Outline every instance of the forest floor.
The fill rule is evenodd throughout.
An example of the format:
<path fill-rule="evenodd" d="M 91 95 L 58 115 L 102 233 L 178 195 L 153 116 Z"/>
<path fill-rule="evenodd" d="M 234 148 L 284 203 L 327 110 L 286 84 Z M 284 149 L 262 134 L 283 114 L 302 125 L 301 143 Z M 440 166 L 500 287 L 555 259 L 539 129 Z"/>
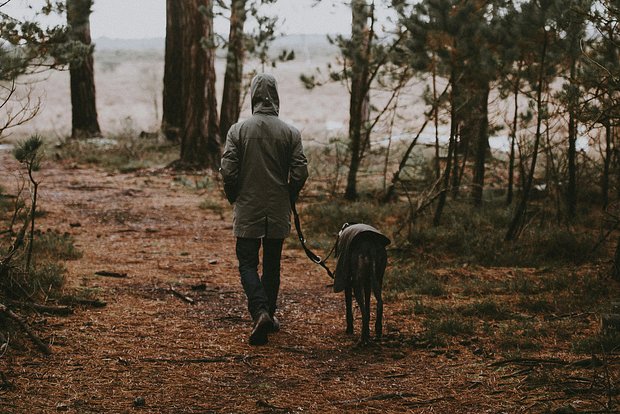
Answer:
<path fill-rule="evenodd" d="M 282 260 L 282 281 L 278 314 L 282 327 L 265 346 L 254 347 L 247 344 L 251 323 L 239 279 L 229 212 L 198 208 L 207 192 L 186 187 L 169 170 L 145 170 L 124 174 L 67 163 L 47 162 L 38 174 L 41 179 L 40 205 L 46 213 L 39 223 L 40 228 L 70 233 L 83 253 L 82 259 L 67 262 L 66 290 L 87 293 L 107 302 L 104 308 L 79 308 L 69 317 L 34 315 L 28 318 L 34 328 L 53 348 L 50 356 L 37 355 L 35 349 L 11 350 L 0 358 L 0 368 L 14 387 L 0 392 L 0 413 L 36 413 L 59 412 L 82 413 L 275 413 L 298 412 L 323 413 L 358 412 L 482 413 L 551 412 L 558 408 L 581 410 L 618 406 L 617 384 L 608 384 L 620 367 L 618 355 L 601 364 L 599 358 L 581 360 L 568 352 L 565 344 L 553 343 L 522 358 L 507 361 L 490 348 L 482 349 L 472 336 L 445 346 L 422 346 L 415 340 L 424 328 L 408 304 L 395 299 L 385 304 L 384 338 L 366 347 L 356 347 L 357 337 L 345 334 L 344 297 L 332 292 L 321 268 L 310 263 L 301 250 L 285 247 Z M 13 162 L 8 152 L 0 152 L 0 178 L 7 189 L 15 179 L 9 172 Z M 491 278 L 510 278 L 514 269 L 484 269 L 479 272 Z M 94 273 L 103 270 L 128 274 L 126 278 L 101 277 Z M 171 293 L 171 287 L 195 300 L 191 305 Z M 596 326 L 596 316 L 588 316 L 588 326 Z M 361 323 L 357 312 L 356 335 Z"/>

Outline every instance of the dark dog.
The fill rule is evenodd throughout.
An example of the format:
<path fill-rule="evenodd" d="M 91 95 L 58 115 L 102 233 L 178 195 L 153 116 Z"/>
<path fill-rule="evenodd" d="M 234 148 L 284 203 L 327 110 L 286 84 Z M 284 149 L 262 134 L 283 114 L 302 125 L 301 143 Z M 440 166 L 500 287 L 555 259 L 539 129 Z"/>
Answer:
<path fill-rule="evenodd" d="M 370 307 L 371 293 L 373 293 L 376 300 L 376 311 L 375 334 L 377 339 L 382 336 L 383 303 L 382 298 L 382 283 L 387 261 L 387 255 L 385 247 L 390 243 L 389 239 L 373 227 L 363 224 L 344 225 L 339 235 L 336 250 L 336 255 L 338 259 L 336 267 L 334 287 L 335 292 L 345 291 L 347 333 L 352 334 L 353 328 L 352 296 L 354 294 L 362 315 L 361 343 L 368 343 L 370 336 Z"/>

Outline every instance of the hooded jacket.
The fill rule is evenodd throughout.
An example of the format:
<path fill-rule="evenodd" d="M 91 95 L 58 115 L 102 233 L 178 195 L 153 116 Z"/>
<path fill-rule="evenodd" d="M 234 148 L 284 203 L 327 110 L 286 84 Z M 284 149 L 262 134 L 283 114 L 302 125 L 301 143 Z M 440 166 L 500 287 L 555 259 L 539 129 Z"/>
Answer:
<path fill-rule="evenodd" d="M 307 161 L 303 151 L 300 132 L 295 128 L 279 119 L 279 99 L 276 80 L 271 74 L 258 74 L 251 82 L 252 117 L 234 124 L 228 132 L 220 169 L 224 183 L 224 190 L 229 201 L 233 206 L 233 232 L 236 237 L 253 238 L 285 238 L 290 232 L 291 197 L 296 198 L 308 176 Z"/>

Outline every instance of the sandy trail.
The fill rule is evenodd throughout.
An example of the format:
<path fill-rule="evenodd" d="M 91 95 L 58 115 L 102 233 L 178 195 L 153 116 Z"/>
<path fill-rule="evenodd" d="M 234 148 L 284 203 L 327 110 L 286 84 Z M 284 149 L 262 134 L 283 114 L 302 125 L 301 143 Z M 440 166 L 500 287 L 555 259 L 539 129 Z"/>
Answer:
<path fill-rule="evenodd" d="M 31 322 L 44 338 L 52 343 L 53 354 L 48 357 L 13 351 L 0 359 L 0 369 L 15 383 L 15 389 L 0 394 L 0 412 L 13 413 L 65 412 L 80 413 L 116 413 L 140 411 L 149 413 L 344 412 L 480 412 L 515 411 L 519 405 L 510 402 L 516 392 L 511 383 L 500 383 L 487 362 L 471 354 L 456 360 L 453 354 L 416 349 L 410 344 L 413 333 L 420 330 L 410 312 L 394 303 L 386 303 L 383 343 L 364 349 L 354 348 L 357 338 L 344 333 L 344 300 L 326 287 L 327 277 L 306 259 L 301 250 L 284 249 L 279 316 L 283 327 L 264 347 L 251 347 L 246 343 L 251 324 L 237 272 L 230 221 L 198 207 L 204 196 L 179 184 L 169 172 L 162 171 L 112 175 L 101 170 L 49 163 L 39 173 L 42 178 L 40 204 L 47 214 L 39 226 L 73 234 L 84 258 L 68 262 L 67 290 L 76 288 L 92 292 L 109 304 L 104 309 L 79 309 L 70 317 L 37 316 Z M 6 151 L 0 154 L 0 178 L 10 186 L 13 161 Z M 167 291 L 171 285 L 195 299 L 194 306 L 184 302 Z M 93 274 L 100 270 L 127 272 L 126 279 L 105 278 Z M 144 407 L 133 407 L 137 396 L 145 399 Z M 204 291 L 193 291 L 191 286 L 205 283 Z"/>

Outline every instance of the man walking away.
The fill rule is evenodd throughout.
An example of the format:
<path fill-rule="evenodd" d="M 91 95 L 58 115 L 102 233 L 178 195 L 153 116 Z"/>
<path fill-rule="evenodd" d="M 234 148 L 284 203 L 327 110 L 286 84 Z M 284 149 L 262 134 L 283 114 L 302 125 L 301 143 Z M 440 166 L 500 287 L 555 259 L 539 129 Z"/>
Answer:
<path fill-rule="evenodd" d="M 224 191 L 229 202 L 234 205 L 233 214 L 233 230 L 236 237 L 236 251 L 242 285 L 248 300 L 248 308 L 255 323 L 249 339 L 250 345 L 261 345 L 267 343 L 268 333 L 278 331 L 279 325 L 275 313 L 280 282 L 280 263 L 283 240 L 290 232 L 291 201 L 295 200 L 308 176 L 307 161 L 303 151 L 300 132 L 278 118 L 279 112 L 279 97 L 275 78 L 268 74 L 259 74 L 251 81 L 251 93 L 252 115 L 249 119 L 235 124 L 229 130 L 220 169 L 224 182 Z M 261 243 L 263 256 L 262 279 L 258 275 L 259 253 Z"/>

